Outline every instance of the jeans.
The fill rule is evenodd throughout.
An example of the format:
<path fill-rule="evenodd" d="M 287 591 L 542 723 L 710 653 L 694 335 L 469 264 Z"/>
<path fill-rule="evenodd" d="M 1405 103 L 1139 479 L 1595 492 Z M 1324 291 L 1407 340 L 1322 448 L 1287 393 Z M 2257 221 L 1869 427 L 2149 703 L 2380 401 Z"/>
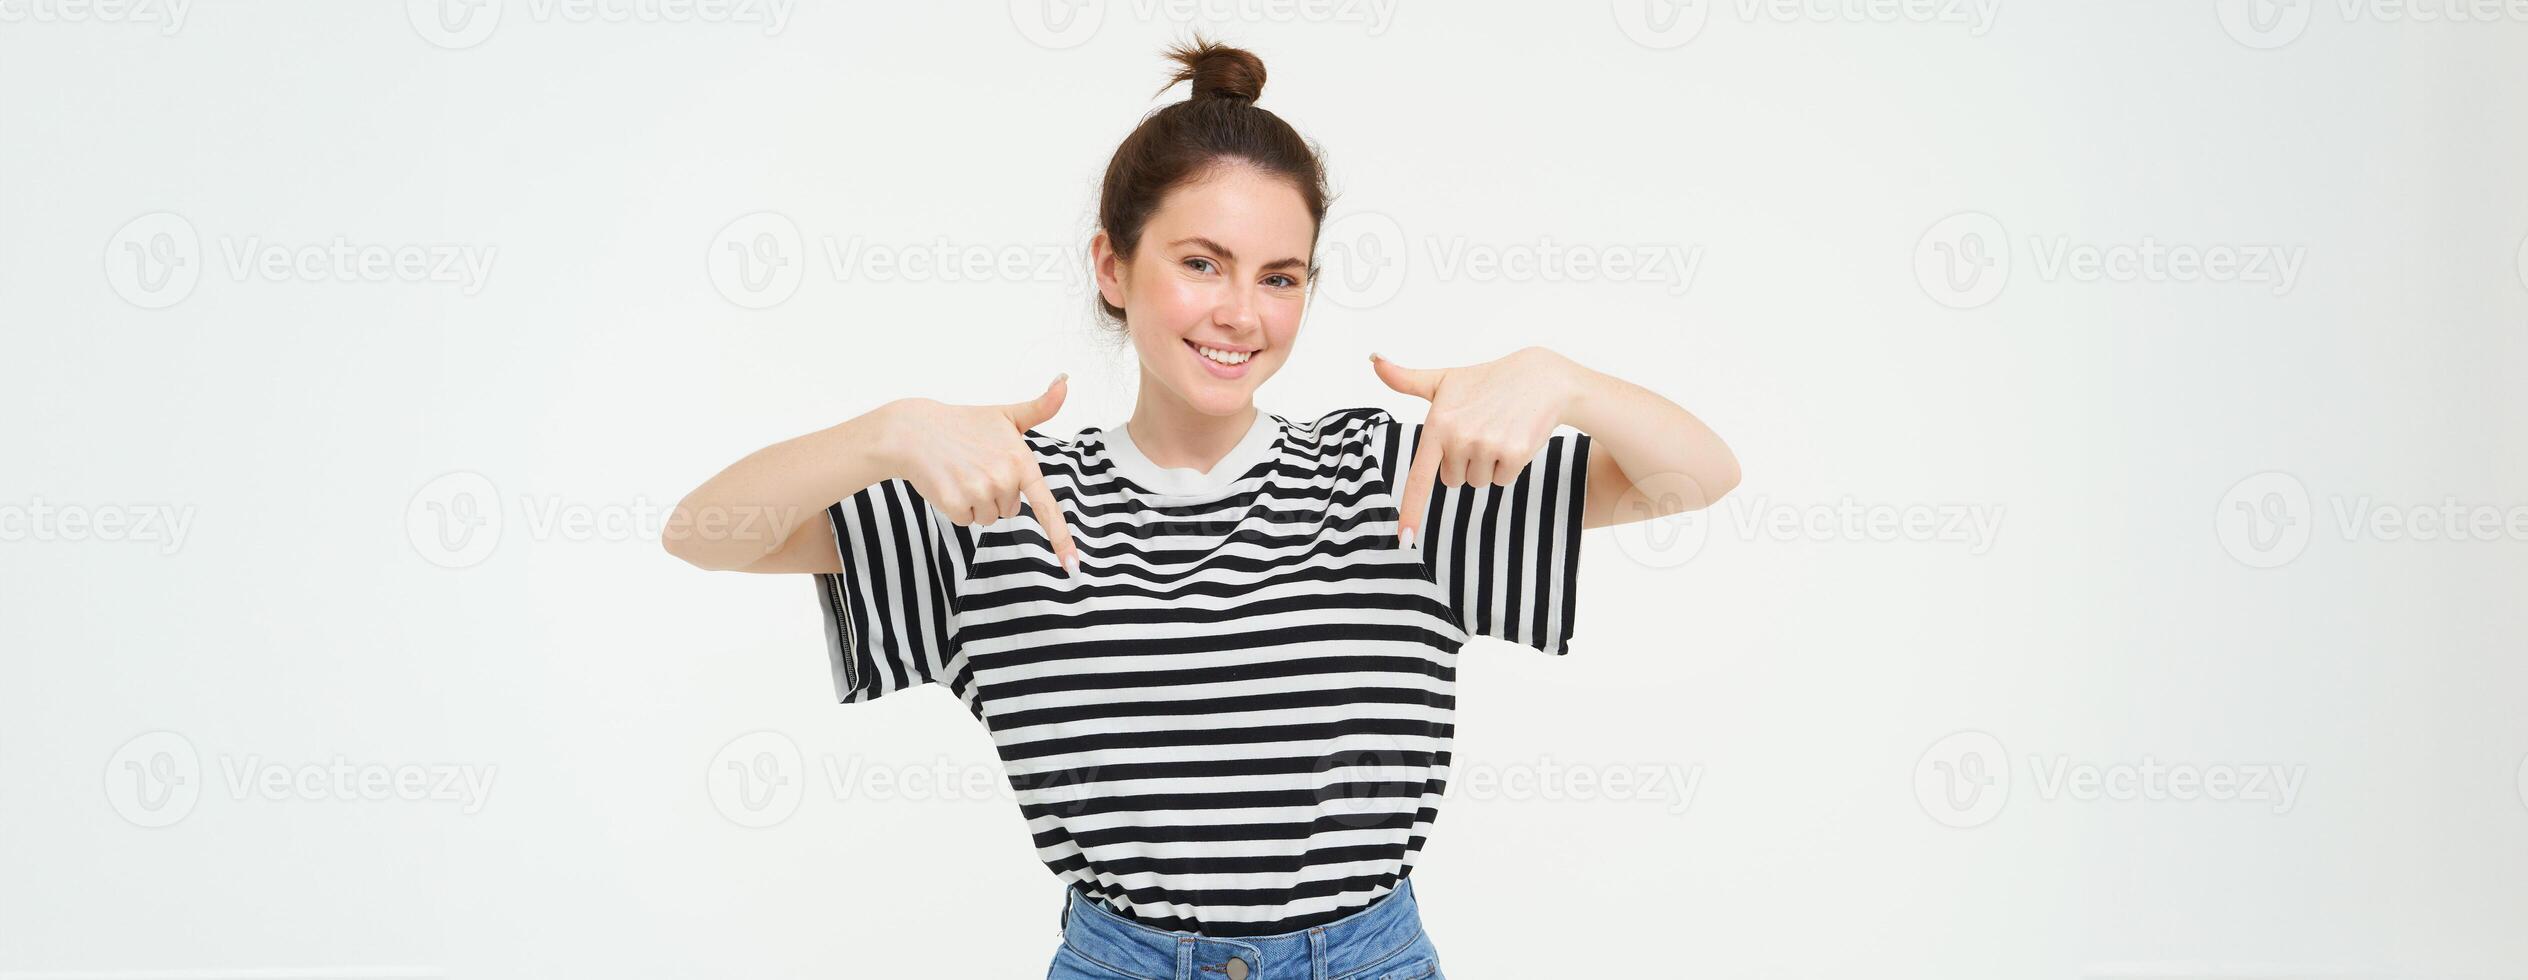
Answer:
<path fill-rule="evenodd" d="M 1408 877 L 1370 905 L 1317 927 L 1274 935 L 1216 938 L 1183 931 L 1165 931 L 1134 921 L 1073 889 L 1066 889 L 1062 944 L 1056 951 L 1046 980 L 1445 980 L 1435 949 L 1422 926 Z"/>

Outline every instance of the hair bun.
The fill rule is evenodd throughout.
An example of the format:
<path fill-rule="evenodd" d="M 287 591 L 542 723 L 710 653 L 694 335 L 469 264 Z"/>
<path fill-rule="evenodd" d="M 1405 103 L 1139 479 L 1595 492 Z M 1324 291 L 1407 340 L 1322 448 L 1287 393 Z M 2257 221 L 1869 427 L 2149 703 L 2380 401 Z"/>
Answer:
<path fill-rule="evenodd" d="M 1183 81 L 1192 82 L 1192 100 L 1220 98 L 1255 101 L 1267 77 L 1261 58 L 1251 52 L 1202 38 L 1198 35 L 1193 41 L 1176 45 L 1167 50 L 1168 56 L 1179 64 L 1167 86 Z"/>

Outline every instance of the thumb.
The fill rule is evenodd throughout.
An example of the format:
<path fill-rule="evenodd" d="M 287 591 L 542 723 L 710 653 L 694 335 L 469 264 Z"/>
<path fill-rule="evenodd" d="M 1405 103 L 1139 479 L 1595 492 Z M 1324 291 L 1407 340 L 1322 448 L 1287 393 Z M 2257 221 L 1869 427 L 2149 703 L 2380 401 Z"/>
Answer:
<path fill-rule="evenodd" d="M 1413 369 L 1404 367 L 1373 353 L 1371 357 L 1376 372 L 1381 380 L 1393 390 L 1429 400 L 1435 392 L 1441 377 L 1445 373 L 1445 369 Z"/>
<path fill-rule="evenodd" d="M 1044 424 L 1057 414 L 1067 395 L 1067 372 L 1058 375 L 1043 393 L 1035 398 L 1005 406 L 1004 411 L 1014 425 L 1022 431 Z"/>

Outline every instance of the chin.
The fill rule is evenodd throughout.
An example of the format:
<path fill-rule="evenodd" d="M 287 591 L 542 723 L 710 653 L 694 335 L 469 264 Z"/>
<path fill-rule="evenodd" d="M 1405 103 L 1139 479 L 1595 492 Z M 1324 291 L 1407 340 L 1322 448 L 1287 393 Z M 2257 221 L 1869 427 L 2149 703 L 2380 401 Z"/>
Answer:
<path fill-rule="evenodd" d="M 1192 388 L 1179 390 L 1189 405 L 1202 414 L 1213 416 L 1230 416 L 1242 412 L 1253 403 L 1253 390 L 1248 384 L 1226 385 L 1213 378 L 1192 379 Z"/>

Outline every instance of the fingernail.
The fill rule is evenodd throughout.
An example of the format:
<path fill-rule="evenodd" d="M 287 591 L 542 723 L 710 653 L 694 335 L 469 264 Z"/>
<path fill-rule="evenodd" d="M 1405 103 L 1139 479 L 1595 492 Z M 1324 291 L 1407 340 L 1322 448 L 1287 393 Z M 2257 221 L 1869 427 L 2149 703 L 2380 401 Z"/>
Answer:
<path fill-rule="evenodd" d="M 1371 352 L 1369 355 L 1370 360 L 1375 362 L 1381 359 L 1379 354 L 1375 352 Z"/>
<path fill-rule="evenodd" d="M 1415 535 L 1415 528 L 1407 527 L 1401 533 L 1402 543 L 1405 548 L 1411 549 L 1416 547 Z"/>
<path fill-rule="evenodd" d="M 1077 577 L 1078 573 L 1078 561 L 1076 553 L 1064 555 L 1064 563 L 1068 574 L 1072 577 Z"/>

